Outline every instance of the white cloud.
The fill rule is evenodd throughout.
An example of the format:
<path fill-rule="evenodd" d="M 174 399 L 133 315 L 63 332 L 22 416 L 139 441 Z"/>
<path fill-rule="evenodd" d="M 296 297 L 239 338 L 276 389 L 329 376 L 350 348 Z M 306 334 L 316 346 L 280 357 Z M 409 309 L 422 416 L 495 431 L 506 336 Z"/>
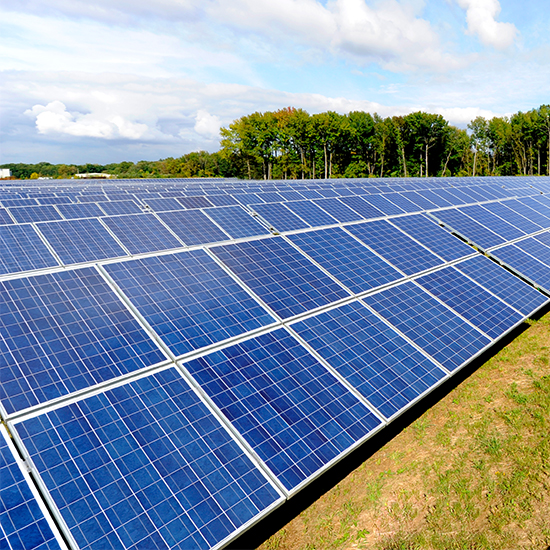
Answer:
<path fill-rule="evenodd" d="M 457 0 L 460 7 L 466 10 L 466 15 L 469 34 L 477 35 L 482 43 L 500 49 L 504 49 L 512 45 L 518 33 L 517 29 L 513 23 L 496 22 L 496 18 L 501 10 L 500 4 L 498 0 Z"/>
<path fill-rule="evenodd" d="M 89 137 L 107 139 L 127 139 L 136 140 L 144 138 L 150 129 L 145 124 L 133 123 L 118 115 L 106 119 L 93 114 L 84 114 L 76 112 L 68 112 L 65 105 L 61 101 L 55 100 L 44 106 L 37 104 L 23 114 L 35 118 L 37 131 L 41 134 L 65 134 L 80 137 Z"/>
<path fill-rule="evenodd" d="M 206 110 L 201 109 L 197 112 L 196 121 L 194 127 L 195 132 L 209 139 L 214 139 L 219 137 L 220 128 L 221 126 L 219 117 L 214 115 L 210 115 Z"/>

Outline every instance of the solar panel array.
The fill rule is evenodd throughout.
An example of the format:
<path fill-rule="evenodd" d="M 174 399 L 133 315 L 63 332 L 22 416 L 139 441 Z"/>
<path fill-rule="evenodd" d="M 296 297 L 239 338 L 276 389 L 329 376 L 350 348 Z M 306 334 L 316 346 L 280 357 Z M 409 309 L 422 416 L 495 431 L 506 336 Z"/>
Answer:
<path fill-rule="evenodd" d="M 550 284 L 550 178 L 435 178 L 268 181 L 242 181 L 229 179 L 2 182 L 0 189 L 0 414 L 7 429 L 1 428 L 0 544 L 7 548 L 222 548 L 404 412 L 547 303 Z"/>

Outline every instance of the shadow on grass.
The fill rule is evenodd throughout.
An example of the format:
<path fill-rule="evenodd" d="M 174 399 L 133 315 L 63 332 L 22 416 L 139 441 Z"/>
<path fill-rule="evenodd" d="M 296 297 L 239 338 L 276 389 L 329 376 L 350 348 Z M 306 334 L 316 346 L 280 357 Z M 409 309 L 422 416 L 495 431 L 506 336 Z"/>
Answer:
<path fill-rule="evenodd" d="M 272 513 L 231 543 L 226 548 L 232 550 L 244 550 L 255 549 L 268 539 L 346 477 L 379 450 L 467 379 L 486 362 L 529 328 L 529 323 L 523 323 L 462 369 L 382 430 L 298 493 Z M 531 317 L 536 321 L 550 311 L 550 303 Z"/>

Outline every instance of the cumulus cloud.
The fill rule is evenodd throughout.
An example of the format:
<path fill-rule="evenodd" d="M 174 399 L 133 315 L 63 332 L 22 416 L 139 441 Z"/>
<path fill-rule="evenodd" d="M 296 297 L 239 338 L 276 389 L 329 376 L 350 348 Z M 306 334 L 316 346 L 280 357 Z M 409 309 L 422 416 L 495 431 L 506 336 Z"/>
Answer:
<path fill-rule="evenodd" d="M 201 109 L 197 112 L 196 121 L 194 127 L 195 132 L 209 139 L 214 139 L 219 137 L 219 133 L 221 125 L 219 117 L 214 115 L 209 114 L 207 111 Z"/>
<path fill-rule="evenodd" d="M 482 43 L 500 49 L 504 49 L 512 45 L 517 35 L 518 31 L 513 23 L 497 22 L 496 19 L 501 10 L 500 4 L 498 0 L 457 0 L 460 7 L 466 10 L 466 16 L 469 34 L 477 35 Z"/>
<path fill-rule="evenodd" d="M 119 138 L 135 140 L 142 139 L 147 134 L 149 129 L 146 124 L 133 123 L 118 115 L 113 116 L 108 119 L 104 119 L 92 114 L 85 114 L 67 111 L 65 104 L 56 99 L 45 106 L 37 104 L 24 113 L 28 116 L 35 117 L 36 127 L 40 134 L 65 134 L 80 137 L 89 137 L 107 139 L 115 139 Z"/>

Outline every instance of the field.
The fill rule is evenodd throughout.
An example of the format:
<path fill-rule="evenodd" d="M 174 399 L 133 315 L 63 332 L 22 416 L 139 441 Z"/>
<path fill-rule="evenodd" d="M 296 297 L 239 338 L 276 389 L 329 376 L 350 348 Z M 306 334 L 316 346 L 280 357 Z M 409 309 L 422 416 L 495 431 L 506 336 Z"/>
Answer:
<path fill-rule="evenodd" d="M 550 313 L 547 308 L 540 316 L 527 322 L 487 354 L 455 376 L 451 381 L 358 450 L 260 524 L 241 537 L 229 548 L 258 548 L 262 550 L 313 550 L 336 549 L 414 550 L 418 549 L 477 550 L 548 549 L 550 544 L 550 355 Z"/>

